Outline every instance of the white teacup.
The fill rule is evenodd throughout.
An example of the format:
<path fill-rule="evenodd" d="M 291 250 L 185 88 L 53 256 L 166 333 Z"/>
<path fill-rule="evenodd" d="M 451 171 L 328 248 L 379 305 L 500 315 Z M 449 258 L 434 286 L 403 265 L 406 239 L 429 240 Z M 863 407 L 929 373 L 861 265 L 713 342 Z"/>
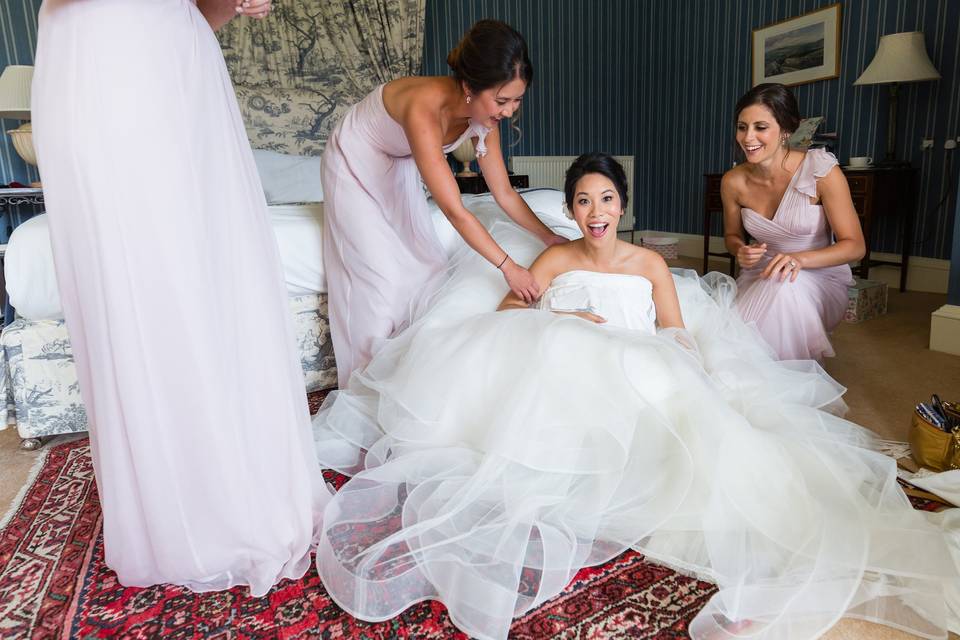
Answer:
<path fill-rule="evenodd" d="M 849 166 L 854 167 L 867 167 L 873 164 L 873 157 L 849 157 Z"/>

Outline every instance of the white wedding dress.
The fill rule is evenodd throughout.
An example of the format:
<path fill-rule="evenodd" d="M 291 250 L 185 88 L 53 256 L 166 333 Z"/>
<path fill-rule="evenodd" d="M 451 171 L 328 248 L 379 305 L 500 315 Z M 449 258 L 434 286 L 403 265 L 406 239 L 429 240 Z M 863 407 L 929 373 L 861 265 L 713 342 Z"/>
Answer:
<path fill-rule="evenodd" d="M 512 619 L 558 594 L 582 566 L 602 563 L 630 548 L 680 571 L 717 583 L 719 591 L 689 627 L 692 638 L 727 637 L 728 621 L 751 621 L 738 634 L 766 638 L 812 638 L 846 615 L 882 622 L 928 637 L 942 637 L 946 622 L 945 583 L 958 577 L 942 532 L 912 507 L 896 482 L 896 467 L 869 432 L 841 418 L 843 389 L 814 362 L 776 362 L 770 349 L 730 310 L 736 291 L 733 280 L 715 273 L 706 283 L 690 272 L 675 275 L 687 331 L 655 330 L 651 283 L 642 277 L 575 271 L 556 277 L 536 310 L 493 312 L 506 290 L 499 272 L 466 250 L 456 258 L 445 288 L 415 312 L 411 327 L 383 345 L 366 369 L 353 375 L 348 390 L 332 395 L 314 421 L 320 463 L 354 476 L 328 504 L 317 559 L 319 573 L 330 595 L 348 612 L 367 621 L 384 620 L 425 598 L 443 601 L 457 627 L 478 638 L 506 638 Z M 490 209 L 482 216 L 496 239 L 519 263 L 529 263 L 542 246 Z M 609 320 L 603 325 L 548 311 L 589 309 Z"/>

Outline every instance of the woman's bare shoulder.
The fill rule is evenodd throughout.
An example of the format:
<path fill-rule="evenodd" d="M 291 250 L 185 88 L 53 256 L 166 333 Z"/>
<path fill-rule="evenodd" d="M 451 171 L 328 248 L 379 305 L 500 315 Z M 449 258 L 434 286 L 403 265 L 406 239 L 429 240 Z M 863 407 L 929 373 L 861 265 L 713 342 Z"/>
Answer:
<path fill-rule="evenodd" d="M 729 190 L 731 189 L 738 190 L 746 184 L 747 176 L 747 169 L 746 165 L 740 164 L 730 169 L 724 173 L 721 182 L 721 190 Z"/>
<path fill-rule="evenodd" d="M 643 276 L 652 281 L 661 276 L 668 271 L 668 266 L 662 255 L 650 249 L 632 244 L 627 242 L 623 242 L 626 253 L 626 259 L 624 263 L 624 271 L 631 274 Z"/>
<path fill-rule="evenodd" d="M 449 90 L 449 84 L 444 77 L 429 77 L 412 76 L 400 78 L 389 82 L 383 86 L 383 99 L 386 110 L 396 121 L 403 122 L 411 118 L 438 118 L 447 98 Z"/>

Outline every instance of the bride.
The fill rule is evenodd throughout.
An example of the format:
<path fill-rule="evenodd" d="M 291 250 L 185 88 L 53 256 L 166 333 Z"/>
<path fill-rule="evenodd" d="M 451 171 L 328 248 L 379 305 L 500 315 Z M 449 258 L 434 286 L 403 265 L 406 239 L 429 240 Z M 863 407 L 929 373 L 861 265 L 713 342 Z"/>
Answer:
<path fill-rule="evenodd" d="M 353 476 L 328 504 L 317 556 L 318 571 L 331 597 L 349 613 L 368 621 L 386 620 L 424 598 L 443 601 L 455 625 L 476 638 L 506 638 L 513 619 L 558 594 L 582 566 L 603 563 L 630 548 L 677 570 L 717 583 L 719 591 L 690 624 L 691 637 L 814 638 L 845 616 L 877 621 L 930 638 L 943 637 L 947 622 L 946 588 L 958 575 L 942 530 L 911 506 L 897 484 L 895 464 L 870 432 L 841 418 L 843 390 L 813 362 L 779 362 L 755 332 L 733 313 L 734 281 L 716 273 L 701 281 L 692 271 L 673 275 L 659 255 L 616 239 L 616 225 L 627 203 L 624 171 L 609 155 L 589 154 L 578 158 L 567 173 L 564 197 L 583 238 L 539 253 L 543 246 L 496 211 L 479 212 L 493 235 L 518 263 L 526 264 L 545 293 L 534 310 L 505 290 L 497 271 L 466 250 L 454 258 L 446 286 L 414 310 L 409 328 L 383 344 L 367 368 L 354 374 L 347 389 L 330 396 L 314 420 L 320 464 Z"/>

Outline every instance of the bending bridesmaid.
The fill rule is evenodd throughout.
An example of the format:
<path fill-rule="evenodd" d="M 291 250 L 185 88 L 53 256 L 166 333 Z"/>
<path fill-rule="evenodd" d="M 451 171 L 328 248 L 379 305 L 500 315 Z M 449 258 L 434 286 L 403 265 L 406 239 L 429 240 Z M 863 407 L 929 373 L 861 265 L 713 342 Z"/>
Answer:
<path fill-rule="evenodd" d="M 741 266 L 737 306 L 745 322 L 753 322 L 781 359 L 819 359 L 835 355 L 827 335 L 842 321 L 852 277 L 848 263 L 864 257 L 865 243 L 846 180 L 833 154 L 817 148 L 806 152 L 790 150 L 786 142 L 801 120 L 794 96 L 781 84 L 760 84 L 747 93 L 736 103 L 736 140 L 747 161 L 726 172 L 722 181 L 725 245 Z M 753 240 L 748 244 L 744 239 L 745 230 Z"/>
<path fill-rule="evenodd" d="M 44 0 L 41 10 L 33 91 L 34 138 L 43 180 L 59 289 L 90 427 L 91 452 L 102 508 L 106 563 L 126 587 L 173 583 L 202 591 L 246 585 L 259 597 L 281 578 L 299 578 L 309 565 L 314 527 L 329 497 L 313 454 L 305 391 L 279 259 L 253 157 L 214 30 L 241 12 L 261 17 L 269 10 L 269 0 L 123 0 Z"/>
<path fill-rule="evenodd" d="M 348 112 L 332 134 L 323 157 L 322 179 L 325 197 L 323 256 L 328 288 L 330 321 L 340 387 L 344 389 L 351 373 L 364 367 L 378 344 L 406 322 L 412 301 L 431 288 L 431 282 L 446 269 L 447 257 L 434 231 L 421 181 L 421 176 L 434 200 L 468 245 L 501 271 L 512 292 L 529 303 L 539 297 L 538 285 L 526 269 L 512 260 L 462 202 L 458 186 L 444 155 L 472 137 L 484 178 L 498 204 L 520 225 L 549 245 L 566 241 L 543 225 L 511 186 L 501 151 L 499 123 L 515 116 L 534 73 L 522 35 L 502 21 L 485 20 L 476 23 L 448 55 L 451 77 L 405 77 L 380 86 Z"/>

